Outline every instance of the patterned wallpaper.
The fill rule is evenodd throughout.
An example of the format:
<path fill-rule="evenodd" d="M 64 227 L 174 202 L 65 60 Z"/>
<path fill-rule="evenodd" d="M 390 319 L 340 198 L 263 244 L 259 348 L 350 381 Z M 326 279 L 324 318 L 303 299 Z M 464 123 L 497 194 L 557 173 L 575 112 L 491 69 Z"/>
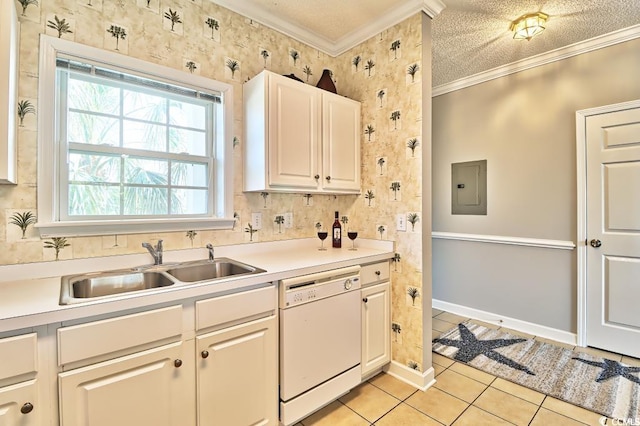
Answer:
<path fill-rule="evenodd" d="M 422 371 L 422 266 L 421 232 L 423 217 L 421 209 L 422 179 L 421 145 L 422 139 L 422 114 L 421 103 L 423 94 L 421 61 L 422 49 L 421 15 L 417 14 L 340 56 L 336 75 L 344 76 L 338 87 L 346 95 L 362 102 L 363 139 L 362 144 L 362 195 L 357 201 L 357 206 L 353 220 L 362 230 L 361 235 L 367 238 L 381 238 L 395 241 L 396 261 L 392 262 L 392 341 L 393 359 L 417 370 Z M 406 231 L 397 231 L 397 215 L 405 219 Z"/>
<path fill-rule="evenodd" d="M 15 186 L 0 186 L 0 216 L 0 264 L 52 261 L 56 258 L 55 240 L 42 241 L 33 226 L 29 226 L 23 239 L 20 227 L 14 224 L 17 213 L 33 212 L 36 216 L 37 110 L 50 106 L 37 105 L 39 33 L 71 40 L 233 84 L 235 93 L 234 154 L 234 208 L 238 222 L 233 230 L 117 235 L 66 239 L 66 246 L 59 248 L 59 259 L 68 259 L 145 252 L 140 243 L 162 238 L 167 250 L 204 246 L 208 241 L 216 245 L 249 243 L 250 235 L 244 231 L 252 212 L 263 212 L 263 228 L 252 236 L 253 241 L 267 241 L 314 236 L 317 221 L 329 228 L 335 209 L 348 218 L 347 227 L 358 231 L 361 237 L 396 241 L 397 261 L 392 263 L 393 359 L 421 371 L 422 347 L 422 330 L 421 191 L 421 18 L 419 14 L 385 31 L 337 58 L 332 58 L 316 50 L 206 0 L 42 0 L 38 3 L 16 0 L 21 23 L 19 100 L 28 102 L 35 112 L 26 112 L 18 133 L 19 184 Z M 281 74 L 294 74 L 309 84 L 316 84 L 324 68 L 331 69 L 339 94 L 361 101 L 363 106 L 362 153 L 363 194 L 343 196 L 263 193 L 247 194 L 242 193 L 242 84 L 265 68 Z M 284 229 L 275 222 L 276 215 L 293 212 L 293 229 Z M 396 231 L 396 215 L 403 215 L 407 231 Z M 31 3 L 24 10 L 22 3 Z"/>

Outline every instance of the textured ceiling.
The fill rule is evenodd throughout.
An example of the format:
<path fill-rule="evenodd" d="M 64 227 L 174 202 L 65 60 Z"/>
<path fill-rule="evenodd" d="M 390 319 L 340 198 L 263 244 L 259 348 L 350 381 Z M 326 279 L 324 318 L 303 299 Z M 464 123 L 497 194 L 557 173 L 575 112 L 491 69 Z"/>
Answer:
<path fill-rule="evenodd" d="M 437 86 L 487 70 L 618 30 L 632 26 L 640 23 L 640 0 L 443 0 L 447 7 L 433 20 L 433 85 Z M 543 33 L 529 41 L 523 40 L 513 40 L 513 35 L 509 28 L 511 21 L 524 14 L 540 11 L 550 15 Z"/>
<path fill-rule="evenodd" d="M 433 85 L 437 86 L 504 65 L 621 29 L 640 24 L 640 0 L 375 0 L 212 0 L 219 4 L 285 33 L 318 49 L 333 54 L 341 53 L 419 10 L 424 10 L 435 16 L 433 23 Z M 513 20 L 524 14 L 538 11 L 550 15 L 545 32 L 530 41 L 513 40 L 509 27 Z M 440 3 L 445 3 L 446 8 L 440 12 Z"/>

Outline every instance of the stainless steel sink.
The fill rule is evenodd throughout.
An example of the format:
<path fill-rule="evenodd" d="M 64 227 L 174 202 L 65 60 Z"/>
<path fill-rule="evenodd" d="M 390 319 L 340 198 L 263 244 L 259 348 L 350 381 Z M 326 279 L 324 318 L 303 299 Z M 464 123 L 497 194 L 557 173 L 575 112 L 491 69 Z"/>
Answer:
<path fill-rule="evenodd" d="M 61 278 L 61 291 L 60 304 L 64 305 L 85 302 L 92 299 L 111 297 L 128 293 L 150 290 L 177 285 L 184 285 L 202 282 L 220 280 L 228 277 L 265 272 L 265 270 L 225 258 L 221 258 L 211 261 L 206 260 L 167 265 L 120 270 L 66 276 Z"/>
<path fill-rule="evenodd" d="M 59 303 L 63 304 L 76 303 L 90 299 L 117 295 L 132 292 L 170 286 L 176 284 L 172 279 L 161 272 L 154 272 L 113 271 L 101 273 L 62 277 L 61 299 Z"/>
<path fill-rule="evenodd" d="M 176 266 L 166 270 L 167 273 L 178 280 L 185 283 L 190 283 L 213 280 L 232 276 L 265 272 L 264 270 L 226 258 L 222 258 L 212 261 L 200 261 L 188 263 Z"/>

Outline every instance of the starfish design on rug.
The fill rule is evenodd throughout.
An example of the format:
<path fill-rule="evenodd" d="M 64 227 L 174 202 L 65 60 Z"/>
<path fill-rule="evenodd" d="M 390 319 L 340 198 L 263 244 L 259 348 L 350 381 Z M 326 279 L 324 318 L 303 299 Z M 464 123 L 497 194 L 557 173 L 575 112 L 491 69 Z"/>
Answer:
<path fill-rule="evenodd" d="M 536 375 L 525 366 L 514 361 L 495 351 L 494 349 L 504 347 L 523 342 L 527 340 L 522 338 L 514 339 L 478 340 L 474 334 L 463 324 L 458 324 L 460 336 L 460 340 L 445 339 L 439 338 L 434 339 L 432 342 L 459 348 L 454 358 L 455 360 L 468 363 L 478 356 L 483 355 L 497 362 L 526 373 L 530 375 Z"/>
<path fill-rule="evenodd" d="M 640 377 L 629 374 L 640 372 L 640 367 L 629 367 L 613 360 L 603 359 L 604 362 L 597 362 L 583 359 L 576 357 L 571 358 L 592 366 L 602 368 L 600 375 L 596 378 L 596 382 L 602 382 L 608 379 L 619 376 L 623 377 L 637 384 L 640 384 Z"/>

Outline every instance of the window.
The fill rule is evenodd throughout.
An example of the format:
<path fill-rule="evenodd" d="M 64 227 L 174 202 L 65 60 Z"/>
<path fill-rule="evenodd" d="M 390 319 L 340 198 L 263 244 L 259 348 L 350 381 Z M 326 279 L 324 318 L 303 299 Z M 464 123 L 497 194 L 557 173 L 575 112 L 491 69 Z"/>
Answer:
<path fill-rule="evenodd" d="M 42 236 L 65 235 L 86 235 L 228 227 L 232 226 L 230 136 L 232 90 L 230 86 L 197 76 L 70 42 L 42 36 L 40 98 L 53 107 L 41 119 L 39 134 L 39 162 L 38 191 L 39 226 Z"/>

